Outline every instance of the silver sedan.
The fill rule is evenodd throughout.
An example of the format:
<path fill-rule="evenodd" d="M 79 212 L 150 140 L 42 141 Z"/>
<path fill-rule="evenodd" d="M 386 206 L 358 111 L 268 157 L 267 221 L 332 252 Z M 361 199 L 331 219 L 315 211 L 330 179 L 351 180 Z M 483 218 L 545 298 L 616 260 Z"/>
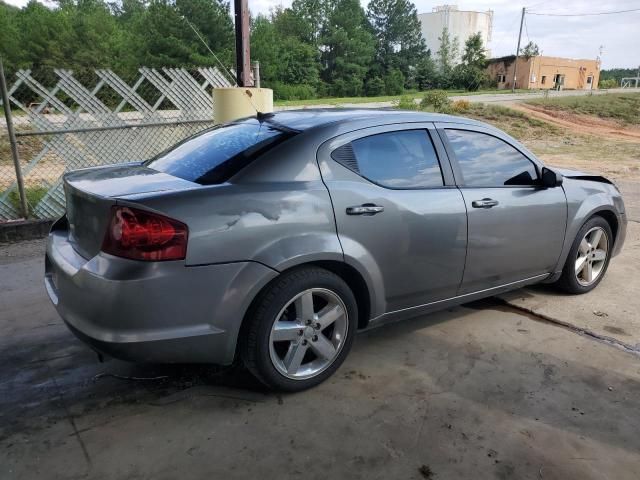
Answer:
<path fill-rule="evenodd" d="M 620 191 L 602 176 L 545 167 L 531 152 L 505 133 L 478 121 L 444 115 L 384 110 L 303 110 L 259 115 L 204 131 L 149 161 L 75 171 L 64 176 L 67 213 L 53 225 L 47 245 L 45 283 L 51 300 L 70 329 L 98 352 L 137 362 L 200 362 L 226 365 L 240 359 L 256 377 L 274 389 L 294 391 L 312 387 L 335 373 L 349 352 L 356 331 L 541 282 L 552 283 L 572 294 L 589 292 L 603 279 L 609 262 L 623 247 L 627 221 Z"/>

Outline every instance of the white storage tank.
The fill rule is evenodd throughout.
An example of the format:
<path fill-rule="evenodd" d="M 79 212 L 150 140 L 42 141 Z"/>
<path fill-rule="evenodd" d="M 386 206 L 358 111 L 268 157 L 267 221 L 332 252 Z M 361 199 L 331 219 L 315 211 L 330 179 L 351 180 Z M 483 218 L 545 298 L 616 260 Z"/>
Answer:
<path fill-rule="evenodd" d="M 456 5 L 444 5 L 435 7 L 431 13 L 423 13 L 418 15 L 421 25 L 422 35 L 434 58 L 440 47 L 439 37 L 446 26 L 452 41 L 456 37 L 458 38 L 459 50 L 455 63 L 459 63 L 464 47 L 465 41 L 472 35 L 480 32 L 487 52 L 487 57 L 490 57 L 489 45 L 491 40 L 493 11 L 489 10 L 485 12 L 459 10 Z"/>

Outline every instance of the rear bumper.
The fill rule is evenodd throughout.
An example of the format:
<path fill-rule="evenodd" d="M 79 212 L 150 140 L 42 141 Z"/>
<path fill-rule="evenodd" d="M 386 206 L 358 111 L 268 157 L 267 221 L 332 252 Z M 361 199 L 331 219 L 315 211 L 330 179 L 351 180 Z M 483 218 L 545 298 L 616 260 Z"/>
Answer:
<path fill-rule="evenodd" d="M 66 232 L 53 230 L 48 237 L 46 258 L 45 285 L 50 298 L 60 315 L 73 333 L 96 350 L 114 357 L 136 362 L 229 364 L 233 361 L 238 334 L 243 317 L 252 299 L 265 284 L 277 275 L 276 271 L 255 262 L 243 262 L 191 267 L 186 267 L 182 261 L 170 262 L 143 262 L 124 259 L 101 253 L 88 260 L 79 255 L 67 240 Z"/>

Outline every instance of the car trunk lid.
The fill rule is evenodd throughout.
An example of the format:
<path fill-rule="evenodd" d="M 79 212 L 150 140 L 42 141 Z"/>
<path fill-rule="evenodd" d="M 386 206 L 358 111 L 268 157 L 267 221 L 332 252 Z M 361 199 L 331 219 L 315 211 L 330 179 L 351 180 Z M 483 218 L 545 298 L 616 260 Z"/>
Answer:
<path fill-rule="evenodd" d="M 117 199 L 131 195 L 198 187 L 197 184 L 160 172 L 145 167 L 139 164 L 127 164 L 72 172 L 64 176 L 64 183 L 69 231 L 69 241 L 77 252 L 85 258 L 91 258 L 100 251 L 106 230 L 110 220 L 111 208 L 117 203 Z"/>

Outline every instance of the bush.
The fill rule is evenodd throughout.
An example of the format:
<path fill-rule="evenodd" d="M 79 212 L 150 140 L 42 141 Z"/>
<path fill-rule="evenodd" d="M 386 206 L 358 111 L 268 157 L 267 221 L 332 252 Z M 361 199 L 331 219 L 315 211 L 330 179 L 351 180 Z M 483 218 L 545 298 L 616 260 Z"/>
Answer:
<path fill-rule="evenodd" d="M 292 85 L 276 82 L 270 86 L 273 90 L 275 100 L 303 100 L 315 98 L 316 94 L 316 90 L 313 86 L 304 84 Z"/>
<path fill-rule="evenodd" d="M 367 96 L 382 96 L 385 92 L 385 84 L 384 80 L 378 77 L 374 77 L 367 80 L 365 86 L 365 92 Z"/>
<path fill-rule="evenodd" d="M 419 107 L 415 100 L 413 96 L 405 95 L 400 98 L 397 102 L 397 103 L 396 107 L 400 109 L 407 110 L 417 110 Z"/>
<path fill-rule="evenodd" d="M 343 97 L 360 96 L 363 92 L 363 80 L 355 76 L 351 76 L 346 78 L 339 78 L 334 80 L 331 86 L 331 95 L 335 97 Z"/>
<path fill-rule="evenodd" d="M 421 108 L 426 109 L 433 108 L 436 112 L 443 113 L 448 113 L 451 109 L 451 102 L 448 96 L 446 91 L 440 90 L 433 90 L 426 93 L 420 103 Z"/>
<path fill-rule="evenodd" d="M 454 113 L 465 113 L 469 111 L 470 107 L 470 103 L 468 100 L 462 99 L 460 100 L 454 101 L 451 105 L 451 111 Z"/>
<path fill-rule="evenodd" d="M 618 88 L 618 83 L 616 79 L 604 79 L 606 80 L 601 80 L 599 83 L 599 88 L 604 89 Z"/>
<path fill-rule="evenodd" d="M 400 70 L 393 69 L 386 74 L 384 78 L 385 90 L 387 95 L 395 95 L 402 94 L 404 89 L 404 76 Z"/>

